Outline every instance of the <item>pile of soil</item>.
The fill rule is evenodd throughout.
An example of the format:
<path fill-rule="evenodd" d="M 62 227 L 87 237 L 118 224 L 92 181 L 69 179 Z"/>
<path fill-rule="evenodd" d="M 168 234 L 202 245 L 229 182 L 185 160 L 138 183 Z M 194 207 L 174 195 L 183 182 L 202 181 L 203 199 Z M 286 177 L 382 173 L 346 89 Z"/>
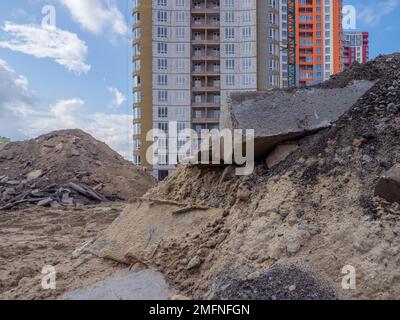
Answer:
<path fill-rule="evenodd" d="M 314 272 L 314 277 L 331 284 L 335 292 L 334 296 L 355 299 L 400 299 L 400 204 L 390 203 L 374 196 L 374 188 L 381 175 L 400 161 L 400 53 L 388 56 L 381 56 L 366 65 L 356 65 L 351 71 L 336 76 L 320 87 L 338 87 L 353 80 L 376 80 L 375 85 L 343 116 L 331 127 L 299 141 L 299 148 L 285 160 L 271 169 L 264 163 L 258 163 L 253 174 L 246 177 L 235 176 L 235 167 L 216 168 L 189 166 L 181 166 L 175 174 L 148 192 L 147 197 L 188 203 L 192 206 L 208 206 L 225 209 L 224 215 L 214 224 L 220 226 L 211 234 L 214 238 L 223 240 L 199 246 L 199 240 L 210 236 L 207 229 L 186 235 L 186 241 L 169 239 L 165 243 L 161 240 L 151 263 L 165 273 L 178 288 L 195 297 L 222 296 L 217 293 L 222 290 L 212 285 L 217 277 L 230 278 L 235 292 L 245 291 L 250 298 L 264 297 L 258 286 L 251 286 L 249 280 L 263 282 L 267 281 L 261 270 L 270 270 L 277 265 L 305 266 Z M 353 266 L 356 272 L 356 290 L 345 290 L 342 286 L 344 266 Z M 310 295 L 305 282 L 299 281 L 299 285 L 290 294 L 295 296 L 299 291 L 304 298 Z M 187 270 L 187 262 L 197 258 L 198 268 Z M 280 292 L 269 292 L 269 296 L 287 297 Z"/>
<path fill-rule="evenodd" d="M 0 152 L 0 207 L 17 196 L 33 190 L 43 194 L 43 189 L 55 189 L 57 192 L 67 184 L 71 182 L 82 184 L 86 190 L 93 195 L 93 191 L 85 187 L 93 188 L 99 195 L 92 197 L 100 199 L 104 197 L 108 200 L 129 200 L 135 197 L 140 197 L 155 184 L 155 180 L 150 176 L 119 155 L 104 143 L 98 141 L 88 134 L 80 130 L 66 130 L 49 133 L 32 140 L 7 144 Z"/>

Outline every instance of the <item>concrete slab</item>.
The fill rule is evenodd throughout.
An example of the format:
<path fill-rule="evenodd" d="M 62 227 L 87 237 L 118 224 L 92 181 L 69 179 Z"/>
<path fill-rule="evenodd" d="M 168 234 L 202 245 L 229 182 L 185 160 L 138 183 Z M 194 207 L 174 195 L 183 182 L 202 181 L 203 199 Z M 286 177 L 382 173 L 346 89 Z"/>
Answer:
<path fill-rule="evenodd" d="M 195 233 L 205 227 L 208 223 L 213 222 L 218 218 L 222 217 L 223 213 L 222 209 L 190 207 L 169 201 L 165 201 L 145 199 L 141 199 L 136 202 L 127 206 L 123 212 L 106 231 L 101 234 L 94 244 L 92 250 L 96 254 L 103 258 L 110 259 L 129 264 L 140 263 L 147 266 L 152 266 L 153 256 L 158 249 L 160 243 L 173 239 L 178 243 L 184 242 L 187 237 L 186 235 Z"/>
<path fill-rule="evenodd" d="M 167 300 L 172 293 L 163 275 L 157 271 L 151 270 L 144 270 L 137 272 L 132 272 L 128 271 L 114 276 L 101 282 L 90 288 L 72 291 L 65 294 L 65 299 L 76 300 Z"/>
<path fill-rule="evenodd" d="M 221 124 L 221 129 L 255 129 L 255 158 L 264 157 L 279 143 L 300 138 L 329 126 L 336 121 L 354 105 L 375 83 L 363 80 L 354 82 L 345 88 L 329 89 L 319 89 L 311 88 L 299 89 L 294 91 L 280 90 L 268 93 L 264 92 L 235 94 L 228 99 L 228 105 L 222 107 Z"/>
<path fill-rule="evenodd" d="M 400 164 L 397 164 L 388 171 L 382 175 L 377 184 L 375 190 L 375 195 L 380 197 L 386 200 L 391 203 L 396 202 L 400 204 Z"/>

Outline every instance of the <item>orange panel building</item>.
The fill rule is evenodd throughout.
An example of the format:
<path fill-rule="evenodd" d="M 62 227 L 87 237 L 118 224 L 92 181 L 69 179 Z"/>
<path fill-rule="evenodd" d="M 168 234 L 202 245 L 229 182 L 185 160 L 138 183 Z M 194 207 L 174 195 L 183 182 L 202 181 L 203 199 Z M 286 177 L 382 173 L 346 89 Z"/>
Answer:
<path fill-rule="evenodd" d="M 343 40 L 342 17 L 343 0 L 295 0 L 295 20 L 296 65 L 296 83 L 303 86 L 323 81 L 329 79 L 330 75 L 343 71 Z"/>

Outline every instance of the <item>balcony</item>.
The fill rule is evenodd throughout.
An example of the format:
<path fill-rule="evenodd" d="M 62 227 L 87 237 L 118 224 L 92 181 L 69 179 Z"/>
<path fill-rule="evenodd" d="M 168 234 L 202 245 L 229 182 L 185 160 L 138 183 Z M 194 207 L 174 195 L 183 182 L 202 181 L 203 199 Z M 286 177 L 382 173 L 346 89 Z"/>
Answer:
<path fill-rule="evenodd" d="M 220 59 L 220 55 L 219 53 L 211 52 L 201 52 L 197 53 L 197 52 L 192 56 L 192 60 L 195 61 L 219 61 Z"/>
<path fill-rule="evenodd" d="M 217 5 L 216 5 L 209 3 L 206 6 L 204 3 L 202 4 L 192 6 L 192 14 L 217 14 L 220 12 L 220 8 L 219 4 Z"/>
<path fill-rule="evenodd" d="M 220 39 L 218 38 L 209 38 L 199 37 L 195 37 L 193 38 L 192 39 L 192 44 L 195 45 L 220 45 Z"/>
<path fill-rule="evenodd" d="M 220 85 L 210 85 L 203 84 L 199 85 L 195 85 L 192 87 L 192 91 L 195 92 L 220 92 Z"/>
<path fill-rule="evenodd" d="M 218 124 L 220 121 L 220 119 L 218 118 L 192 118 L 192 123 L 195 124 L 210 123 L 214 124 Z"/>
<path fill-rule="evenodd" d="M 192 29 L 195 30 L 202 30 L 206 29 L 211 30 L 219 30 L 220 28 L 220 21 L 215 19 L 203 19 L 197 20 L 199 19 L 193 19 L 192 22 Z"/>
<path fill-rule="evenodd" d="M 220 74 L 220 70 L 219 65 L 218 67 L 214 67 L 208 68 L 207 69 L 203 67 L 200 68 L 198 67 L 193 68 L 192 73 L 193 76 L 219 76 Z"/>

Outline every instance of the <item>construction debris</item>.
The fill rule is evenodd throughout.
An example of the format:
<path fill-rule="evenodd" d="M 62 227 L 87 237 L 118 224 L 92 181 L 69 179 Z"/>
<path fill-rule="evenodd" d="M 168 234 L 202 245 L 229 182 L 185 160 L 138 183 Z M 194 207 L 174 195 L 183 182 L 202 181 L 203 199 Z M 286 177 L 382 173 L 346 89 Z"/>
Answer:
<path fill-rule="evenodd" d="M 390 202 L 396 202 L 400 205 L 400 165 L 398 163 L 394 166 L 380 178 L 377 185 L 375 189 L 375 195 L 380 197 Z"/>
<path fill-rule="evenodd" d="M 0 153 L 0 210 L 7 210 L 23 208 L 33 205 L 57 207 L 61 206 L 66 207 L 96 203 L 105 201 L 128 200 L 142 195 L 155 183 L 154 179 L 125 160 L 118 154 L 107 146 L 80 130 L 66 130 L 51 133 L 29 141 L 8 144 Z"/>
<path fill-rule="evenodd" d="M 374 82 L 363 80 L 352 82 L 344 88 L 326 89 L 309 88 L 286 91 L 278 90 L 267 93 L 262 92 L 232 95 L 227 106 L 221 112 L 221 127 L 232 130 L 237 129 L 245 130 L 254 128 L 255 134 L 255 158 L 265 157 L 277 144 L 290 140 L 298 139 L 307 135 L 328 127 L 353 106 L 355 102 L 373 86 Z"/>
<path fill-rule="evenodd" d="M 15 189 L 4 189 L 6 190 L 3 194 L 3 200 L 6 198 L 12 198 L 6 202 L 4 206 L 0 207 L 0 210 L 10 210 L 36 204 L 37 206 L 58 208 L 62 206 L 69 207 L 78 205 L 86 205 L 98 202 L 107 201 L 107 200 L 104 196 L 87 186 L 73 182 L 71 182 L 60 186 L 53 184 L 41 189 L 29 189 L 13 197 L 10 196 L 16 194 Z M 0 183 L 0 191 L 2 188 L 2 183 Z"/>

